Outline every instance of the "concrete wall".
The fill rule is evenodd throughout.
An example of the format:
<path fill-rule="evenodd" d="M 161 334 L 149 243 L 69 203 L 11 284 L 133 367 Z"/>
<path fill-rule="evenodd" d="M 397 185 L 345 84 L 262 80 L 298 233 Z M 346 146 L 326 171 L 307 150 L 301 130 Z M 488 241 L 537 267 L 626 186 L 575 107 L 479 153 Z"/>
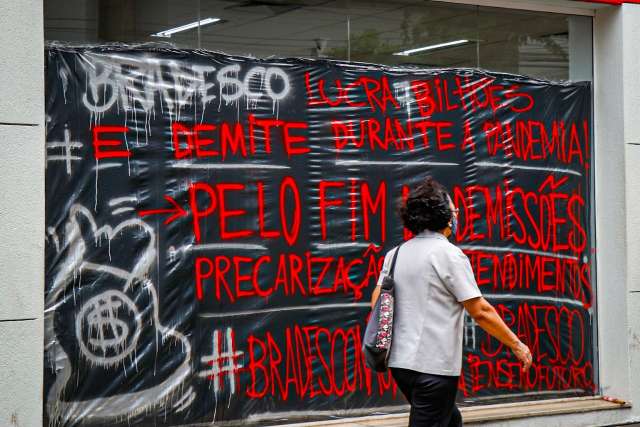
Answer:
<path fill-rule="evenodd" d="M 640 5 L 624 5 L 623 10 L 623 44 L 622 55 L 623 59 L 622 78 L 624 83 L 623 94 L 624 116 L 623 121 L 624 137 L 626 201 L 625 205 L 626 231 L 626 253 L 627 265 L 626 272 L 627 340 L 629 359 L 629 398 L 637 404 L 633 412 L 635 420 L 640 420 L 640 263 L 638 258 L 640 254 L 640 171 L 638 167 L 640 163 L 640 82 L 637 75 L 640 68 L 640 54 L 638 50 L 640 43 Z"/>
<path fill-rule="evenodd" d="M 37 426 L 42 424 L 42 389 L 44 249 L 44 100 L 43 77 L 43 31 L 42 0 L 0 0 L 0 99 L 0 374 L 0 426 Z"/>

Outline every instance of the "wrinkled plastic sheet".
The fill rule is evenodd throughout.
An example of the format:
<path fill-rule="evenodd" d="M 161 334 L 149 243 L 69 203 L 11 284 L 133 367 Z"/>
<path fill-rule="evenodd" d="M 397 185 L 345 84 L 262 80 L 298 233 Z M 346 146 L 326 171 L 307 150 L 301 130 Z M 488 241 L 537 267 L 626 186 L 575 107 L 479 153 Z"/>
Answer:
<path fill-rule="evenodd" d="M 463 403 L 593 394 L 597 385 L 593 336 L 593 233 L 591 225 L 591 99 L 589 83 L 556 83 L 472 69 L 430 69 L 304 59 L 256 59 L 203 51 L 141 46 L 70 47 L 52 44 L 46 50 L 46 200 L 45 423 L 52 425 L 176 425 L 216 422 L 254 424 L 405 410 L 407 405 L 388 374 L 375 374 L 365 367 L 360 347 L 370 299 L 385 252 L 410 234 L 402 227 L 396 208 L 410 187 L 430 175 L 446 185 L 461 213 L 456 242 L 469 256 L 481 290 L 533 352 L 534 366 L 524 376 L 512 353 L 488 336 L 470 319 L 465 319 L 463 372 L 458 395 Z"/>

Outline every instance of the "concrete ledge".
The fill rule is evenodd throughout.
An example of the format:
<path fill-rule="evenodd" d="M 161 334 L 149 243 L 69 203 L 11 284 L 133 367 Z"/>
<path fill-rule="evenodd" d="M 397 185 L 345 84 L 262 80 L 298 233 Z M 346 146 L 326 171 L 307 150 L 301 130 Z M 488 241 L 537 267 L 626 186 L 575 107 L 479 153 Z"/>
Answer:
<path fill-rule="evenodd" d="M 566 398 L 523 402 L 488 405 L 460 408 L 465 423 L 469 424 L 526 418 L 598 411 L 618 409 L 631 407 L 630 403 L 615 403 L 605 400 L 600 396 L 590 397 Z M 299 423 L 282 425 L 281 427 L 319 427 L 323 426 L 340 427 L 405 427 L 408 422 L 408 413 L 398 414 L 381 415 L 333 420 Z"/>
<path fill-rule="evenodd" d="M 632 406 L 628 403 L 615 403 L 605 400 L 601 396 L 589 397 L 567 398 L 545 400 L 524 402 L 501 404 L 461 408 L 463 418 L 465 423 L 473 423 L 491 421 L 508 420 L 522 418 L 534 417 L 586 412 L 627 408 Z"/>

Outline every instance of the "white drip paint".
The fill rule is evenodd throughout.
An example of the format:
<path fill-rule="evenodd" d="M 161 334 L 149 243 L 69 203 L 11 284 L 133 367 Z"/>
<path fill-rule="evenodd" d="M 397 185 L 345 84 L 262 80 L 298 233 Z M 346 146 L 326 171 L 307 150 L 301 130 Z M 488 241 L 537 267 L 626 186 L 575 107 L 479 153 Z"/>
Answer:
<path fill-rule="evenodd" d="M 65 106 L 67 103 L 67 94 L 69 80 L 68 82 L 68 76 L 67 72 L 65 68 L 60 68 L 58 71 L 62 85 L 63 95 Z"/>
<path fill-rule="evenodd" d="M 72 368 L 66 355 L 55 359 L 61 363 L 56 366 L 57 375 L 47 397 L 47 409 L 53 424 L 66 424 L 71 420 L 78 421 L 77 415 L 86 413 L 91 407 L 91 416 L 97 419 L 123 419 L 157 407 L 166 409 L 175 394 L 191 373 L 191 345 L 184 335 L 176 331 L 174 327 L 169 328 L 162 325 L 159 319 L 158 297 L 154 285 L 146 278 L 152 265 L 155 261 L 155 245 L 156 239 L 154 229 L 138 218 L 128 219 L 113 227 L 106 225 L 98 227 L 90 210 L 81 205 L 76 204 L 69 209 L 69 218 L 64 227 L 65 231 L 63 249 L 66 249 L 67 257 L 60 262 L 58 271 L 46 296 L 45 307 L 45 336 L 54 338 L 53 315 L 61 302 L 60 296 L 65 294 L 69 285 L 73 288 L 84 271 L 91 271 L 104 275 L 111 275 L 125 281 L 123 289 L 104 292 L 96 297 L 106 298 L 112 293 L 121 301 L 125 300 L 125 293 L 133 283 L 141 283 L 151 296 L 150 322 L 163 342 L 171 337 L 181 343 L 184 356 L 184 360 L 169 377 L 160 383 L 148 389 L 109 397 L 100 397 L 83 401 L 63 401 L 61 396 L 71 375 Z M 125 231 L 134 229 L 138 235 L 140 229 L 149 236 L 149 243 L 142 250 L 132 269 L 128 271 L 109 265 L 92 263 L 84 260 L 87 253 L 87 244 L 79 224 L 88 224 L 90 234 L 93 238 L 93 244 L 101 244 L 104 237 L 109 245 L 112 239 Z M 53 340 L 47 351 L 65 353 L 57 340 Z M 93 336 L 100 342 L 100 336 L 95 324 L 91 324 Z M 98 302 L 90 300 L 83 305 L 82 313 L 95 307 L 87 304 Z M 126 357 L 134 357 L 138 356 L 127 356 L 120 359 L 122 363 L 125 374 L 129 375 L 126 369 Z M 97 362 L 105 363 L 104 360 L 89 360 L 91 366 L 97 366 Z M 134 316 L 137 322 L 143 321 L 140 313 Z M 107 368 L 118 362 L 106 361 Z M 132 409 L 131 402 L 135 402 L 138 406 Z M 84 315 L 79 317 L 81 327 Z M 128 355 L 134 355 L 135 347 Z M 101 312 L 108 317 L 108 312 Z"/>
<path fill-rule="evenodd" d="M 65 124 L 63 135 L 64 135 L 64 141 L 53 141 L 46 143 L 46 149 L 48 154 L 50 149 L 54 150 L 60 148 L 62 149 L 62 155 L 52 154 L 54 155 L 47 154 L 46 159 L 47 164 L 51 161 L 64 161 L 67 175 L 72 175 L 72 162 L 84 160 L 79 156 L 73 155 L 73 150 L 82 148 L 84 144 L 79 141 L 71 141 L 71 134 L 67 124 Z"/>
<path fill-rule="evenodd" d="M 534 171 L 551 172 L 556 173 L 569 174 L 578 176 L 582 176 L 581 172 L 572 169 L 564 168 L 560 168 L 537 166 L 516 165 L 509 163 L 500 163 L 492 162 L 483 161 L 474 163 L 476 166 L 486 168 L 498 168 L 517 169 Z"/>
<path fill-rule="evenodd" d="M 124 197 L 119 197 L 111 199 L 108 203 L 108 206 L 113 207 L 121 204 L 130 202 L 137 203 L 138 200 L 136 196 L 122 196 Z"/>
<path fill-rule="evenodd" d="M 523 253 L 535 255 L 551 257 L 553 258 L 568 259 L 578 261 L 579 259 L 578 257 L 571 255 L 562 254 L 554 252 L 548 252 L 515 247 L 514 248 L 506 247 L 486 246 L 471 244 L 467 245 L 459 245 L 460 249 L 473 251 L 474 250 L 480 251 L 497 252 L 504 252 Z"/>
<path fill-rule="evenodd" d="M 97 158 L 96 157 L 95 163 L 96 161 L 95 169 L 94 167 L 95 175 L 95 184 L 94 207 L 94 211 L 97 212 L 98 198 L 98 187 L 99 167 L 99 162 Z"/>
<path fill-rule="evenodd" d="M 99 165 L 97 160 L 96 162 L 96 166 L 93 167 L 94 172 L 95 171 L 120 167 L 122 166 L 122 164 L 114 162 L 104 163 L 100 163 Z"/>
<path fill-rule="evenodd" d="M 121 207 L 123 208 L 114 209 L 116 210 L 112 211 L 111 215 L 115 216 L 120 214 L 128 212 L 135 211 L 135 208 L 131 207 Z"/>

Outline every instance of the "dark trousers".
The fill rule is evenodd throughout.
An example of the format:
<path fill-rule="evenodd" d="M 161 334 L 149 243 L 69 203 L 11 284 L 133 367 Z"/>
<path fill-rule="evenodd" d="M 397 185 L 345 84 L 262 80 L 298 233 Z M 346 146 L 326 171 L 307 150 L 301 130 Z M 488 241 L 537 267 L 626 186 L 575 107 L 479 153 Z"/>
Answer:
<path fill-rule="evenodd" d="M 411 405 L 409 427 L 455 427 L 462 426 L 462 417 L 455 403 L 459 376 L 445 376 L 422 373 L 406 369 L 391 368 L 392 375 L 398 386 Z"/>

